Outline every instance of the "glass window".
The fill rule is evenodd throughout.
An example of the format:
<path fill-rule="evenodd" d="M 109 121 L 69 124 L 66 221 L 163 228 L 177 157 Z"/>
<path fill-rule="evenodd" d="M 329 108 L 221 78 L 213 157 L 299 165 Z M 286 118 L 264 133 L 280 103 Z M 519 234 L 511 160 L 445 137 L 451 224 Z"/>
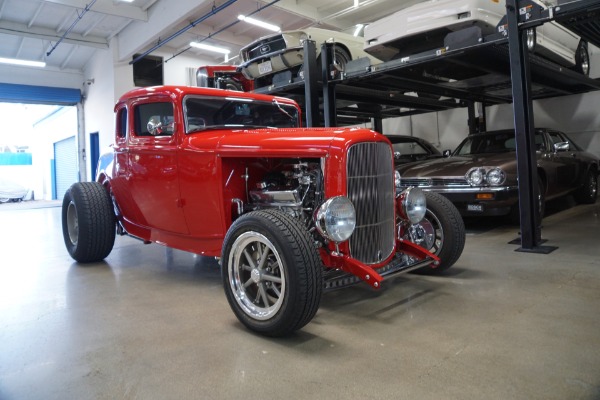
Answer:
<path fill-rule="evenodd" d="M 296 107 L 275 101 L 269 102 L 243 98 L 225 97 L 214 97 L 190 96 L 185 99 L 186 133 L 201 131 L 209 129 L 242 129 L 299 127 L 299 114 Z"/>
<path fill-rule="evenodd" d="M 123 107 L 118 111 L 117 116 L 117 122 L 116 127 L 117 131 L 116 134 L 118 138 L 124 138 L 126 137 L 127 127 L 127 108 Z"/>
<path fill-rule="evenodd" d="M 394 152 L 398 152 L 402 155 L 429 155 L 430 152 L 417 142 L 403 142 L 401 143 L 394 143 L 392 144 Z"/>
<path fill-rule="evenodd" d="M 136 106 L 134 111 L 135 121 L 135 134 L 138 136 L 169 136 L 173 134 L 174 130 L 174 110 L 171 102 L 155 102 L 151 103 L 147 103 Z"/>

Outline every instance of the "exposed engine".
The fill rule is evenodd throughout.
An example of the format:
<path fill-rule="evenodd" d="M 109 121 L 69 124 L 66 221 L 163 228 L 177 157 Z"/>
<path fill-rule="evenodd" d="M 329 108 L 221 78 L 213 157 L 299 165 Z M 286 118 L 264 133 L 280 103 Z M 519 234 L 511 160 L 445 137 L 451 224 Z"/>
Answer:
<path fill-rule="evenodd" d="M 313 227 L 312 218 L 314 211 L 324 200 L 323 175 L 319 161 L 297 161 L 293 163 L 284 165 L 283 168 L 269 172 L 258 182 L 255 189 L 248 191 L 249 202 L 248 207 L 253 210 L 274 208 L 279 209 L 302 221 L 309 230 Z"/>

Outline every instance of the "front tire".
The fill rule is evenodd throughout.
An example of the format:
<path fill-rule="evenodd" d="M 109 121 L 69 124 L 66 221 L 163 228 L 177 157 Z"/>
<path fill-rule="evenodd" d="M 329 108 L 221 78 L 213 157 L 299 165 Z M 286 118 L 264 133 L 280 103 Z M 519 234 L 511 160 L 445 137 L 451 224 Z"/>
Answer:
<path fill-rule="evenodd" d="M 412 227 L 419 229 L 428 236 L 427 240 L 423 240 L 418 244 L 426 248 L 440 258 L 440 263 L 438 267 L 428 266 L 418 270 L 418 272 L 432 274 L 439 274 L 451 267 L 459 258 L 463 251 L 465 243 L 465 228 L 463 220 L 459 212 L 454 205 L 445 197 L 439 194 L 431 192 L 424 192 L 427 200 L 427 209 L 424 220 Z"/>
<path fill-rule="evenodd" d="M 322 264 L 311 237 L 299 221 L 278 210 L 254 211 L 244 215 L 234 222 L 225 237 L 222 254 L 222 269 L 224 290 L 231 308 L 238 319 L 249 329 L 264 335 L 276 337 L 288 335 L 306 325 L 315 315 L 319 306 L 322 290 Z"/>
<path fill-rule="evenodd" d="M 62 210 L 62 219 L 63 237 L 67 250 L 72 258 L 81 263 L 95 262 L 100 261 L 107 257 L 114 245 L 116 230 L 116 221 L 111 199 L 105 188 L 97 182 L 84 182 L 82 183 L 75 183 L 67 190 L 63 199 Z"/>

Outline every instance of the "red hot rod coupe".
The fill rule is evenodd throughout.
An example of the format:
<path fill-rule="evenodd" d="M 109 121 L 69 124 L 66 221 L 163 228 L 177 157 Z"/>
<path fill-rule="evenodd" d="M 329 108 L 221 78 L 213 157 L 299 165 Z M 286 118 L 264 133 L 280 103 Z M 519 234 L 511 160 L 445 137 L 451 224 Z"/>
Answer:
<path fill-rule="evenodd" d="M 101 157 L 95 182 L 75 183 L 65 194 L 62 212 L 63 234 L 68 252 L 79 263 L 103 260 L 112 250 L 116 233 L 203 255 L 220 258 L 224 288 L 231 307 L 238 319 L 251 330 L 270 336 L 286 335 L 306 325 L 316 314 L 323 289 L 341 287 L 361 280 L 377 289 L 386 276 L 419 268 L 433 269 L 441 262 L 437 255 L 418 245 L 418 227 L 426 212 L 425 196 L 420 189 L 399 190 L 400 177 L 394 170 L 392 146 L 384 136 L 368 129 L 300 128 L 300 108 L 294 101 L 284 98 L 219 89 L 164 86 L 132 90 L 123 96 L 115 106 L 116 130 L 112 152 Z"/>

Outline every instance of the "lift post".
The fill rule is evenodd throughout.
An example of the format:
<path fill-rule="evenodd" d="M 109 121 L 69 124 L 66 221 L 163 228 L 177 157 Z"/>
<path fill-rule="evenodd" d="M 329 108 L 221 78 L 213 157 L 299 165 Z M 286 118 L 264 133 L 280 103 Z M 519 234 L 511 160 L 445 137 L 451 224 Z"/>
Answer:
<path fill-rule="evenodd" d="M 510 65 L 512 84 L 513 107 L 517 156 L 519 203 L 521 238 L 521 246 L 517 251 L 541 253 L 546 254 L 556 249 L 556 247 L 542 246 L 540 204 L 539 205 L 540 190 L 537 171 L 533 109 L 531 93 L 531 78 L 528 51 L 526 44 L 525 31 L 519 28 L 519 0 L 506 0 Z"/>
<path fill-rule="evenodd" d="M 304 57 L 303 64 L 305 87 L 305 103 L 306 125 L 308 127 L 316 127 L 320 126 L 319 109 L 319 105 L 318 101 L 319 97 L 318 90 L 318 68 L 316 60 L 316 46 L 314 41 L 310 40 L 304 40 L 303 47 Z"/>

